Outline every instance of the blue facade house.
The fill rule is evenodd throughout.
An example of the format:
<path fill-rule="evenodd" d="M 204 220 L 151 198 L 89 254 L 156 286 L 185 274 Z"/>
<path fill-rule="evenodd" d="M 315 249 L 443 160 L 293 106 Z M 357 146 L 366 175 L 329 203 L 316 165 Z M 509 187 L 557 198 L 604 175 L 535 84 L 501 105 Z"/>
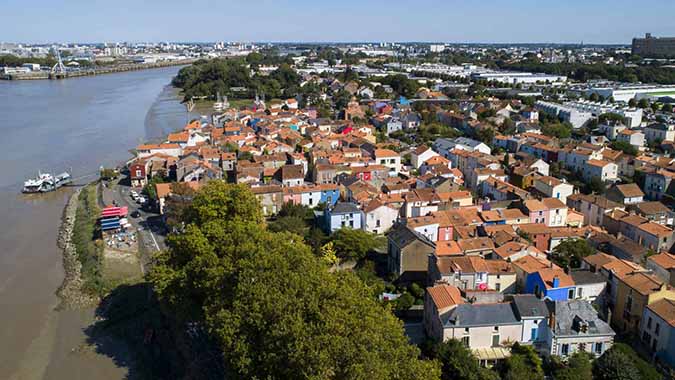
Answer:
<path fill-rule="evenodd" d="M 324 185 L 321 189 L 321 195 L 320 202 L 325 204 L 330 207 L 336 204 L 340 198 L 340 191 L 338 187 L 329 187 L 332 185 Z"/>
<path fill-rule="evenodd" d="M 327 233 L 332 233 L 342 228 L 363 229 L 364 214 L 355 203 L 343 202 L 338 202 L 332 207 L 327 208 L 324 214 L 324 226 Z"/>
<path fill-rule="evenodd" d="M 526 280 L 525 292 L 543 298 L 547 298 L 554 301 L 562 301 L 570 299 L 574 299 L 576 287 L 573 279 L 560 268 L 548 268 L 529 274 Z"/>

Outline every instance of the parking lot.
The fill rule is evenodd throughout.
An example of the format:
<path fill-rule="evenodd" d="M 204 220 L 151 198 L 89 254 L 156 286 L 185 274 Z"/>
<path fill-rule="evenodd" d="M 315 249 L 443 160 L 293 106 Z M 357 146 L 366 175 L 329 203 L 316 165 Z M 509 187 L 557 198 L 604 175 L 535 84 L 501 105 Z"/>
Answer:
<path fill-rule="evenodd" d="M 165 242 L 166 230 L 164 224 L 160 215 L 152 210 L 147 206 L 147 202 L 143 205 L 139 203 L 132 198 L 132 191 L 140 194 L 141 188 L 132 188 L 122 183 L 112 183 L 102 189 L 104 203 L 109 204 L 115 203 L 119 206 L 127 206 L 129 210 L 128 220 L 136 230 L 142 269 L 143 273 L 145 273 L 150 262 L 152 254 L 166 248 Z"/>

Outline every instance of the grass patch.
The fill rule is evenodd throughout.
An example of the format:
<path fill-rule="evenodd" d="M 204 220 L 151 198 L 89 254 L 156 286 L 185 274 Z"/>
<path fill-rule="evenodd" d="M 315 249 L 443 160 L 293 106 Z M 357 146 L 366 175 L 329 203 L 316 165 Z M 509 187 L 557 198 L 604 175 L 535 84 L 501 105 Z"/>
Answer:
<path fill-rule="evenodd" d="M 97 224 L 97 219 L 100 214 L 96 184 L 91 184 L 84 187 L 80 193 L 78 199 L 78 205 L 73 232 L 73 241 L 78 259 L 82 266 L 81 273 L 84 282 L 83 286 L 83 290 L 91 294 L 102 295 L 105 288 L 101 270 L 103 254 L 103 242 L 101 239 L 101 232 Z"/>

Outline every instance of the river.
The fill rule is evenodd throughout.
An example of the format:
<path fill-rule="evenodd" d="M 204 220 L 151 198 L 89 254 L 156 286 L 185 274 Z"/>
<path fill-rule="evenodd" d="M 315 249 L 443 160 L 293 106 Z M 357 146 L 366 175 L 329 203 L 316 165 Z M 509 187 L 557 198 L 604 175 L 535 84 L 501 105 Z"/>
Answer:
<path fill-rule="evenodd" d="M 56 240 L 62 210 L 72 189 L 65 188 L 54 193 L 32 196 L 20 195 L 23 179 L 37 175 L 38 170 L 55 172 L 72 169 L 75 178 L 96 172 L 101 165 L 108 166 L 123 162 L 131 157 L 128 150 L 143 141 L 155 140 L 183 126 L 189 116 L 168 84 L 179 68 L 171 67 L 56 81 L 0 81 L 0 220 L 0 379 L 123 379 L 127 374 L 124 364 L 93 352 L 79 351 L 85 339 L 83 329 L 92 322 L 93 310 L 57 311 L 58 300 L 55 293 L 64 275 Z"/>

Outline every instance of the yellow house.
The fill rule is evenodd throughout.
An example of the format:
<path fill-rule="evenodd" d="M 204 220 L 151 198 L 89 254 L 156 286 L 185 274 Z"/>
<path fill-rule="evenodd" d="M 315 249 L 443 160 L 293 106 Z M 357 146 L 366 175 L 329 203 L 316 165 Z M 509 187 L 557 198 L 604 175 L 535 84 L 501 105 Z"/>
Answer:
<path fill-rule="evenodd" d="M 616 301 L 612 315 L 612 323 L 617 330 L 622 332 L 631 333 L 637 335 L 640 330 L 640 324 L 644 309 L 649 305 L 661 299 L 668 299 L 675 300 L 675 291 L 663 281 L 654 275 L 643 272 L 634 272 L 618 277 Z"/>

